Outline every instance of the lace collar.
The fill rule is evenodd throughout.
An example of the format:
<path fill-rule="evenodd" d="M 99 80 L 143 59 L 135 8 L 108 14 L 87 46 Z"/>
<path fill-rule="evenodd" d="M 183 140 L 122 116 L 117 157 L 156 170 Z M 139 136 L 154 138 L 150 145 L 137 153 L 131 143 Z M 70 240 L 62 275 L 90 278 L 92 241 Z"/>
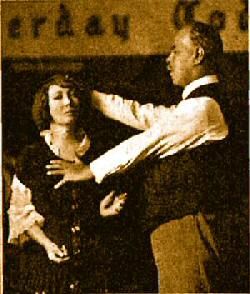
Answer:
<path fill-rule="evenodd" d="M 78 159 L 81 157 L 89 150 L 90 146 L 90 140 L 89 138 L 83 130 L 84 129 L 80 129 L 78 133 L 79 137 L 83 137 L 81 141 L 75 149 L 76 159 Z M 60 156 L 60 148 L 57 146 L 53 145 L 52 139 L 52 135 L 51 130 L 44 130 L 40 132 L 40 136 L 43 137 L 47 145 L 48 145 L 50 149 L 56 156 Z"/>

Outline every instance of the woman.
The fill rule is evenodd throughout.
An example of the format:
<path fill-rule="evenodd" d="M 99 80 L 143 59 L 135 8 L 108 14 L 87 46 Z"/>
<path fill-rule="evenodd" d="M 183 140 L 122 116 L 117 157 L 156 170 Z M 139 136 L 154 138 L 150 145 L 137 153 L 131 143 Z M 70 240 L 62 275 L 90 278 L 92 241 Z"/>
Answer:
<path fill-rule="evenodd" d="M 41 138 L 40 142 L 27 147 L 23 151 L 17 163 L 16 175 L 12 187 L 13 193 L 9 211 L 10 227 L 9 242 L 22 242 L 23 246 L 20 256 L 17 278 L 12 279 L 12 288 L 18 293 L 68 293 L 72 291 L 76 293 L 133 292 L 152 292 L 155 286 L 154 279 L 155 270 L 152 263 L 149 247 L 149 238 L 141 234 L 135 223 L 129 226 L 129 215 L 126 211 L 116 219 L 112 218 L 104 218 L 100 216 L 100 202 L 110 191 L 110 184 L 106 183 L 101 187 L 92 182 L 88 183 L 67 183 L 59 189 L 53 189 L 60 177 L 47 177 L 45 166 L 49 164 L 51 159 L 63 159 L 69 162 L 77 162 L 81 160 L 87 163 L 103 152 L 96 134 L 91 135 L 91 143 L 82 126 L 88 122 L 87 115 L 89 111 L 87 103 L 89 92 L 86 86 L 82 89 L 76 81 L 68 76 L 56 75 L 46 82 L 36 95 L 33 107 L 33 118 L 41 133 Z M 102 215 L 117 215 L 124 202 L 123 195 L 111 204 L 112 193 L 101 202 Z M 116 185 L 115 180 L 111 184 L 113 189 Z M 80 98 L 84 96 L 85 100 L 81 103 Z M 134 268 L 135 263 L 140 272 Z M 149 263 L 149 267 L 144 266 Z"/>

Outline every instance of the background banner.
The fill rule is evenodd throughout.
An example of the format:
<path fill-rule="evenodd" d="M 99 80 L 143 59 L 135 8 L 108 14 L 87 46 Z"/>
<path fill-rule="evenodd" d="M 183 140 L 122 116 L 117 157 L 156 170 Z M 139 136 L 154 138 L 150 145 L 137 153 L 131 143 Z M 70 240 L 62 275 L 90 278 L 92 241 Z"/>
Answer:
<path fill-rule="evenodd" d="M 117 1 L 109 0 L 99 0 L 59 1 L 44 1 L 2 1 L 2 53 L 4 57 L 78 56 L 119 55 L 151 55 L 168 53 L 172 44 L 175 32 L 185 24 L 195 19 L 213 24 L 220 29 L 225 46 L 225 51 L 248 51 L 248 15 L 247 0 L 219 0 L 215 1 L 205 0 L 142 0 L 138 1 L 130 0 L 121 0 Z"/>

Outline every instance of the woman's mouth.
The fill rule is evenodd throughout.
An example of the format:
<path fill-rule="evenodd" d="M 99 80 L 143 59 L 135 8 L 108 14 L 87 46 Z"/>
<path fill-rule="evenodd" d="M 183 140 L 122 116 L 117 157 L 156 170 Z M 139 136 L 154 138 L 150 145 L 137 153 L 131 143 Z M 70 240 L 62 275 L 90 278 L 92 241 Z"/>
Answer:
<path fill-rule="evenodd" d="M 76 109 L 70 109 L 64 112 L 66 114 L 74 114 L 78 113 L 78 110 Z"/>

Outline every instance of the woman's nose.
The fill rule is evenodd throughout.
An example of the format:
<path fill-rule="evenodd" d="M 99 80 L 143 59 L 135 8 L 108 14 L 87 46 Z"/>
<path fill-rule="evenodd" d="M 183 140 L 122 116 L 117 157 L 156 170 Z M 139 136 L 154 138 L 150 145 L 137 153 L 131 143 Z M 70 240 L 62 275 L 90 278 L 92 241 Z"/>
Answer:
<path fill-rule="evenodd" d="M 64 105 L 68 105 L 71 104 L 71 100 L 69 96 L 67 95 L 69 94 L 65 94 L 63 97 L 63 101 Z"/>

